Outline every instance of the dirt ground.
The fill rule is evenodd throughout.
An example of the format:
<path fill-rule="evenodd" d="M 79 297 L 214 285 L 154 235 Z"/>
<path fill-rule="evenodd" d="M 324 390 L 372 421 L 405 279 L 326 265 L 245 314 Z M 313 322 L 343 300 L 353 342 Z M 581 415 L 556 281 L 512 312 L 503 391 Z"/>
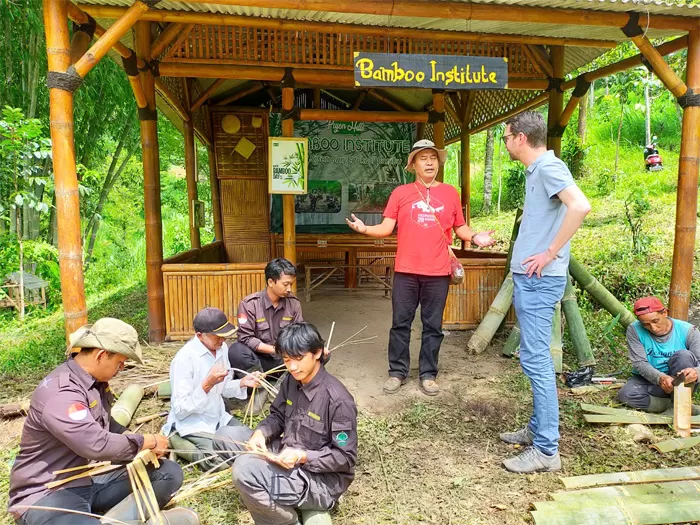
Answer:
<path fill-rule="evenodd" d="M 412 359 L 410 381 L 394 396 L 383 395 L 382 386 L 387 376 L 387 348 L 392 303 L 377 291 L 348 292 L 320 291 L 311 302 L 303 305 L 305 319 L 315 324 L 326 338 L 333 320 L 336 324 L 331 347 L 367 326 L 356 338 L 376 337 L 370 343 L 344 346 L 335 351 L 327 369 L 343 381 L 357 401 L 359 412 L 359 446 L 356 478 L 333 516 L 334 525 L 410 525 L 513 524 L 532 522 L 529 512 L 531 502 L 548 499 L 547 494 L 562 488 L 557 474 L 513 475 L 501 468 L 501 460 L 518 451 L 498 441 L 497 433 L 521 427 L 529 416 L 531 405 L 529 386 L 516 361 L 500 357 L 500 339 L 479 356 L 468 355 L 465 349 L 470 332 L 447 332 L 440 354 L 440 395 L 430 399 L 417 389 L 417 359 L 420 342 L 420 322 L 414 322 L 411 347 Z M 663 460 L 646 446 L 634 443 L 617 427 L 591 427 L 582 422 L 577 400 L 560 389 L 563 476 L 699 463 L 698 452 Z M 184 502 L 198 510 L 205 525 L 252 524 L 250 517 L 232 488 L 221 488 Z M 157 347 L 145 347 L 147 366 L 127 370 L 112 382 L 116 392 L 132 381 L 145 385 L 167 376 L 169 361 L 182 343 L 172 343 Z M 22 419 L 0 421 L 0 508 L 4 505 L 8 486 L 7 475 L 17 448 Z M 34 384 L 2 384 L 3 398 L 28 397 Z M 167 410 L 167 403 L 152 397 L 143 400 L 135 417 Z M 145 424 L 139 432 L 157 432 L 163 419 Z M 585 401 L 606 404 L 612 397 L 606 392 Z M 197 478 L 197 470 L 188 472 L 187 481 Z M 0 518 L 0 525 L 10 524 L 9 518 Z M 658 435 L 668 434 L 668 429 L 656 429 Z"/>

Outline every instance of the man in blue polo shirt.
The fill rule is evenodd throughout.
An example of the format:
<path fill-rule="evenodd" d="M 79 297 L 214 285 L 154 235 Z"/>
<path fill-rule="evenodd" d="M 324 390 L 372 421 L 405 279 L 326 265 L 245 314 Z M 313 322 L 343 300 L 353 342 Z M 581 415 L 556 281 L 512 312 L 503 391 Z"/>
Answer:
<path fill-rule="evenodd" d="M 685 374 L 685 384 L 697 382 L 700 371 L 700 332 L 690 323 L 669 317 L 666 309 L 661 301 L 655 297 L 644 297 L 634 302 L 634 312 L 638 319 L 627 328 L 626 336 L 629 356 L 633 366 L 633 374 L 618 393 L 618 400 L 633 408 L 655 413 L 663 412 L 672 405 L 673 379 L 680 373 Z"/>
<path fill-rule="evenodd" d="M 558 402 L 554 367 L 550 352 L 552 319 L 556 303 L 561 300 L 565 288 L 569 258 L 569 242 L 590 210 L 590 204 L 575 183 L 566 165 L 546 148 L 547 129 L 541 113 L 529 111 L 521 113 L 509 119 L 502 139 L 512 159 L 522 162 L 526 167 L 526 189 L 522 223 L 513 250 L 511 266 L 514 283 L 514 305 L 521 331 L 520 356 L 521 367 L 530 380 L 533 392 L 534 410 L 528 425 L 521 430 L 501 434 L 499 438 L 507 443 L 528 446 L 520 455 L 502 461 L 505 468 L 512 472 L 523 473 L 561 470 L 561 462 L 558 450 L 559 430 Z"/>

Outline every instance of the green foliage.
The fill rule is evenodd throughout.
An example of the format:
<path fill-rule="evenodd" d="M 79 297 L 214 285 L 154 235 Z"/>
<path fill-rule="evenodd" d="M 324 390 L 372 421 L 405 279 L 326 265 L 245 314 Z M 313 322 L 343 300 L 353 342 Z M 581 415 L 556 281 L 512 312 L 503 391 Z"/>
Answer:
<path fill-rule="evenodd" d="M 643 224 L 651 208 L 651 204 L 646 197 L 646 192 L 640 188 L 636 188 L 630 192 L 624 203 L 626 225 L 630 231 L 632 238 L 632 248 L 634 253 L 640 254 L 648 252 L 649 237 L 643 232 Z"/>
<path fill-rule="evenodd" d="M 504 173 L 503 178 L 504 187 L 502 203 L 502 208 L 506 210 L 512 210 L 523 206 L 525 195 L 525 167 L 521 164 L 512 163 L 507 166 Z"/>
<path fill-rule="evenodd" d="M 580 179 L 583 175 L 585 156 L 588 149 L 582 142 L 576 133 L 566 133 L 562 145 L 561 158 L 566 163 L 570 170 L 574 179 Z M 571 129 L 571 124 L 567 130 Z"/>

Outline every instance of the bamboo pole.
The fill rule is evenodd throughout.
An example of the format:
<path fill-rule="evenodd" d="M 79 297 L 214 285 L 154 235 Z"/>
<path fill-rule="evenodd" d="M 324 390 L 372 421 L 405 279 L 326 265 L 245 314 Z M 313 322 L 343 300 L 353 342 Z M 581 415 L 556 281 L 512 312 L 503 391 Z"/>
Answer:
<path fill-rule="evenodd" d="M 562 336 L 561 313 L 561 303 L 557 302 L 555 306 L 552 324 L 550 344 L 550 351 L 554 365 L 555 372 L 560 374 L 563 370 L 563 351 Z"/>
<path fill-rule="evenodd" d="M 172 22 L 164 29 L 152 45 L 150 58 L 154 60 L 158 59 L 163 52 L 168 46 L 182 31 L 185 28 L 186 24 L 179 22 Z"/>
<path fill-rule="evenodd" d="M 623 502 L 619 504 L 605 507 L 581 509 L 577 511 L 570 510 L 554 511 L 531 511 L 536 524 L 557 525 L 574 525 L 598 523 L 612 524 L 657 525 L 655 524 L 697 522 L 700 518 L 700 505 L 695 501 L 681 501 L 679 502 L 662 502 L 654 504 L 644 504 L 629 502 Z"/>
<path fill-rule="evenodd" d="M 512 357 L 519 346 L 521 337 L 521 333 L 519 323 L 517 320 L 503 346 L 502 355 L 509 357 Z"/>
<path fill-rule="evenodd" d="M 216 241 L 223 241 L 223 227 L 220 194 L 218 179 L 218 172 L 215 152 L 215 148 L 208 148 L 208 155 L 210 175 L 211 198 L 214 223 L 215 237 Z"/>
<path fill-rule="evenodd" d="M 197 168 L 196 147 L 194 133 L 194 129 L 191 110 L 189 110 L 190 120 L 183 122 L 184 129 L 183 133 L 184 137 L 185 168 L 188 202 L 189 230 L 190 243 L 191 249 L 199 249 L 201 245 L 200 233 L 199 228 L 195 225 L 194 204 L 198 199 L 197 182 Z M 192 96 L 192 79 L 182 79 L 185 104 L 189 108 Z"/>
<path fill-rule="evenodd" d="M 698 169 L 700 153 L 700 107 L 688 106 L 683 111 L 676 209 L 676 223 L 669 300 L 669 313 L 673 318 L 688 319 L 691 284 L 693 276 L 694 251 L 695 243 L 698 185 Z M 696 30 L 689 33 L 686 77 L 689 88 L 696 92 L 700 92 L 700 31 Z"/>
<path fill-rule="evenodd" d="M 575 89 L 561 114 L 557 124 L 558 128 L 566 128 L 574 112 L 579 105 L 580 100 L 587 94 L 590 84 L 584 83 L 579 85 L 582 87 Z"/>
<path fill-rule="evenodd" d="M 669 90 L 677 98 L 685 94 L 688 88 L 684 82 L 680 79 L 665 61 L 658 51 L 644 34 L 631 37 L 632 41 L 648 61 L 652 67 L 653 71 Z M 689 64 L 692 61 L 688 60 Z"/>
<path fill-rule="evenodd" d="M 316 120 L 366 122 L 428 122 L 428 112 L 409 112 L 387 111 L 363 111 L 341 110 L 330 110 L 302 109 L 299 116 L 300 120 Z"/>
<path fill-rule="evenodd" d="M 58 254 L 66 336 L 87 323 L 87 317 L 82 260 L 79 195 L 75 161 L 73 109 L 73 92 L 51 87 L 49 92 L 50 128 L 54 174 L 58 236 Z M 70 65 L 70 44 L 68 28 L 67 2 L 60 0 L 44 0 L 43 7 L 49 72 L 65 73 Z"/>
<path fill-rule="evenodd" d="M 549 78 L 555 77 L 549 54 L 542 45 L 533 44 L 529 44 L 524 47 L 531 54 L 533 61 L 543 74 Z M 567 44 L 559 44 L 563 46 Z"/>
<path fill-rule="evenodd" d="M 563 298 L 561 302 L 573 346 L 576 352 L 579 367 L 590 366 L 594 366 L 596 361 L 593 355 L 591 346 L 577 302 L 575 290 L 570 278 L 567 275 L 567 281 Z"/>
<path fill-rule="evenodd" d="M 192 104 L 191 108 L 191 112 L 194 112 L 212 96 L 215 91 L 221 84 L 225 82 L 225 79 L 216 79 L 210 86 L 204 90 L 198 98 Z"/>
<path fill-rule="evenodd" d="M 78 61 L 75 65 L 75 71 L 83 78 L 107 53 L 114 45 L 118 41 L 131 29 L 138 20 L 150 7 L 139 0 L 136 0 L 132 6 L 128 8 L 120 18 L 112 24 L 109 28 Z"/>
<path fill-rule="evenodd" d="M 155 86 L 154 78 L 150 70 L 140 71 L 140 78 L 151 115 L 140 120 L 140 125 L 144 179 L 144 199 L 146 250 L 146 269 L 149 333 L 149 341 L 161 342 L 165 336 L 165 320 L 164 287 L 161 267 L 163 263 L 163 251 L 161 205 L 160 175 Z M 151 39 L 150 22 L 137 22 L 135 28 L 135 44 L 137 55 L 143 57 L 150 57 Z"/>
<path fill-rule="evenodd" d="M 440 119 L 433 124 L 433 141 L 438 149 L 444 149 L 445 145 L 445 96 L 444 91 L 433 90 L 432 96 L 433 106 L 433 110 L 439 115 Z M 443 182 L 444 178 L 444 166 L 440 166 L 437 178 L 438 182 Z"/>
<path fill-rule="evenodd" d="M 626 485 L 618 485 L 588 488 L 572 491 L 557 491 L 549 494 L 554 501 L 565 501 L 586 500 L 593 498 L 598 498 L 637 497 L 654 494 L 679 495 L 691 495 L 696 497 L 700 497 L 700 484 L 693 481 L 672 481 L 668 482 L 664 482 L 644 484 Z"/>
<path fill-rule="evenodd" d="M 259 91 L 263 89 L 264 85 L 260 82 L 255 82 L 254 84 L 245 89 L 240 90 L 225 98 L 215 104 L 217 106 L 224 106 L 251 94 Z"/>
<path fill-rule="evenodd" d="M 563 105 L 563 92 L 553 87 L 549 92 L 548 123 L 548 149 L 552 149 L 557 157 L 561 157 L 561 147 L 562 137 L 552 133 L 555 129 L 562 115 Z M 562 46 L 553 46 L 550 51 L 550 57 L 554 78 L 563 81 L 565 74 L 565 48 Z"/>
<path fill-rule="evenodd" d="M 358 111 L 369 91 L 365 90 L 360 92 L 357 98 L 351 108 L 351 110 L 356 111 Z"/>
<path fill-rule="evenodd" d="M 470 134 L 466 131 L 462 131 L 460 135 L 461 153 L 461 161 L 460 165 L 461 173 L 461 203 L 465 216 L 466 224 L 470 225 L 471 208 L 470 203 L 471 190 L 470 169 Z M 464 240 L 462 243 L 462 248 L 466 250 L 467 246 Z"/>
<path fill-rule="evenodd" d="M 239 65 L 204 64 L 184 62 L 160 62 L 159 69 L 162 76 L 177 77 L 220 78 L 246 80 L 254 80 L 270 82 L 280 82 L 285 72 L 285 67 L 278 67 Z M 307 69 L 301 68 L 293 71 L 297 82 L 316 86 L 320 85 L 350 87 L 354 87 L 354 73 L 350 70 L 339 70 Z"/>
<path fill-rule="evenodd" d="M 426 0 L 397 0 L 390 2 L 377 2 L 373 0 L 337 0 L 330 4 L 325 0 L 263 0 L 219 0 L 218 4 L 273 9 L 287 9 L 313 11 L 331 11 L 339 13 L 349 13 L 399 17 L 435 18 L 494 21 L 500 22 L 537 23 L 564 25 L 612 27 L 620 28 L 628 23 L 628 14 L 624 12 L 536 7 L 524 7 L 509 5 L 501 5 L 495 10 L 492 5 L 473 4 L 455 1 L 430 2 Z M 655 29 L 673 29 L 689 31 L 695 29 L 696 21 L 688 17 L 653 14 L 643 18 L 646 26 Z M 209 0 L 193 0 L 189 3 L 209 3 Z"/>
<path fill-rule="evenodd" d="M 658 469 L 586 475 L 574 477 L 568 477 L 560 478 L 560 480 L 567 489 L 578 489 L 611 485 L 649 483 L 690 480 L 700 480 L 700 467 L 677 467 L 679 468 Z"/>
<path fill-rule="evenodd" d="M 346 33 L 368 36 L 382 35 L 386 37 L 416 39 L 427 38 L 431 40 L 457 42 L 473 42 L 506 43 L 542 45 L 565 45 L 578 47 L 613 48 L 618 43 L 612 40 L 602 40 L 578 38 L 566 38 L 490 33 L 453 31 L 449 30 L 407 28 L 307 21 L 256 17 L 200 12 L 180 11 L 170 10 L 150 10 L 141 19 L 156 22 L 178 22 L 196 24 L 227 26 L 236 26 L 280 31 L 321 32 L 341 34 Z M 85 4 L 80 4 L 80 8 L 97 18 L 118 18 L 126 9 L 122 7 Z"/>
<path fill-rule="evenodd" d="M 570 274 L 581 286 L 585 290 L 613 316 L 621 315 L 619 321 L 625 328 L 631 324 L 636 320 L 635 316 L 621 303 L 594 277 L 572 256 L 570 259 L 569 268 Z"/>
<path fill-rule="evenodd" d="M 92 40 L 92 35 L 83 30 L 74 30 L 72 35 L 70 47 L 71 51 L 71 57 L 70 64 L 73 65 L 86 53 Z"/>
<path fill-rule="evenodd" d="M 512 274 L 509 273 L 483 319 L 468 341 L 467 348 L 474 353 L 478 354 L 484 351 L 490 342 L 501 323 L 507 314 L 512 302 L 513 292 L 513 283 Z"/>
<path fill-rule="evenodd" d="M 296 264 L 296 243 L 295 220 L 295 206 L 294 195 L 283 195 L 283 227 L 284 249 L 284 257 L 293 264 Z M 282 88 L 282 109 L 285 111 L 291 111 L 294 106 L 294 83 L 296 78 L 291 76 L 291 70 Z M 285 137 L 294 137 L 294 120 L 285 118 L 282 122 L 282 135 Z M 293 287 L 296 293 L 296 281 Z M 309 286 L 308 282 L 305 286 Z"/>
<path fill-rule="evenodd" d="M 113 406 L 110 413 L 111 417 L 120 424 L 125 427 L 128 426 L 142 399 L 144 394 L 143 388 L 139 385 L 131 384 L 122 392 L 117 401 Z"/>

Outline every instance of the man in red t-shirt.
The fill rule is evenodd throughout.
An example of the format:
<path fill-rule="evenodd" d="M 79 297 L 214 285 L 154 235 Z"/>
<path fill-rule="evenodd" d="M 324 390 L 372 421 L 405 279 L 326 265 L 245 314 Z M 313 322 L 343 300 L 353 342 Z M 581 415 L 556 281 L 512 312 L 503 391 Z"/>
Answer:
<path fill-rule="evenodd" d="M 491 237 L 492 231 L 475 234 L 465 222 L 458 193 L 453 186 L 436 181 L 440 165 L 444 165 L 447 155 L 446 150 L 438 149 L 430 140 L 420 140 L 414 144 L 405 169 L 416 174 L 416 182 L 399 186 L 392 192 L 383 215 L 384 219 L 379 225 L 367 226 L 353 214 L 346 222 L 354 231 L 378 238 L 390 236 L 398 224 L 397 239 L 398 243 L 392 297 L 392 325 L 389 342 L 389 377 L 384 386 L 385 393 L 396 393 L 408 377 L 410 361 L 409 345 L 411 325 L 417 308 L 420 303 L 423 329 L 419 363 L 419 386 L 426 395 L 437 395 L 439 388 L 435 380 L 438 372 L 438 353 L 444 336 L 442 332 L 442 317 L 447 297 L 450 278 L 450 260 L 449 247 L 452 243 L 452 229 L 461 240 L 486 248 L 495 242 Z"/>

